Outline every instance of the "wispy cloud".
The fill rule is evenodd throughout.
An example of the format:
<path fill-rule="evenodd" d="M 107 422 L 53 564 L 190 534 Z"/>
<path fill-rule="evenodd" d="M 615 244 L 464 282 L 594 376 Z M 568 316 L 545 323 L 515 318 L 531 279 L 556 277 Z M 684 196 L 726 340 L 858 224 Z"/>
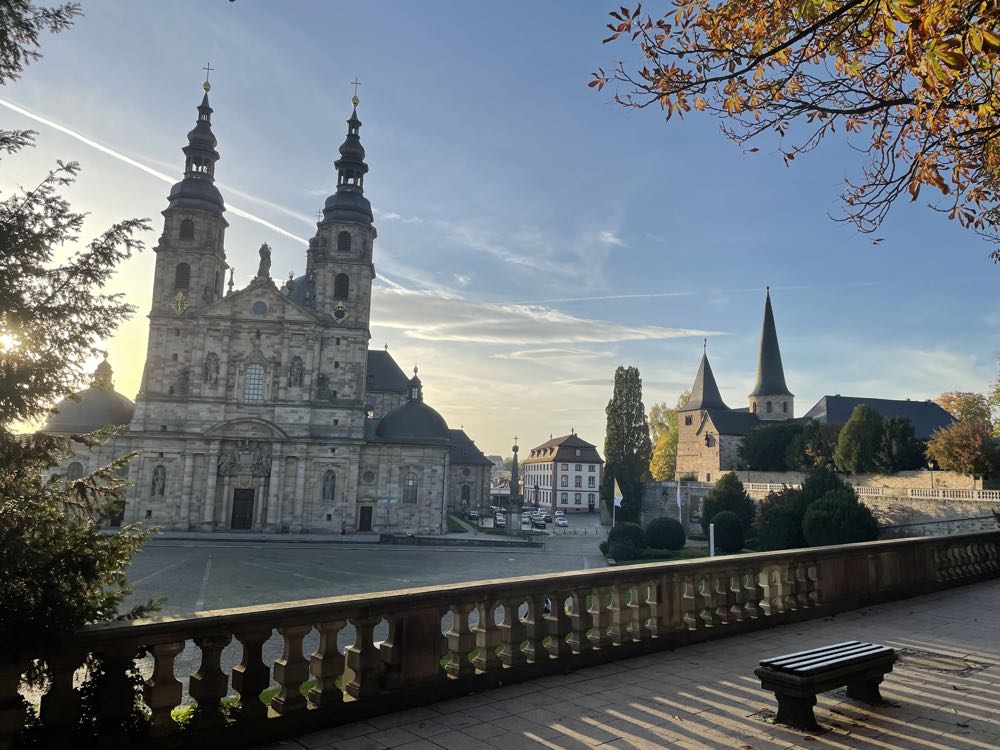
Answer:
<path fill-rule="evenodd" d="M 607 350 L 596 350 L 561 348 L 537 348 L 490 355 L 495 359 L 527 360 L 532 361 L 570 358 L 577 359 L 589 359 L 604 358 L 614 356 L 614 352 Z"/>
<path fill-rule="evenodd" d="M 623 341 L 658 340 L 715 334 L 709 331 L 658 326 L 630 325 L 573 316 L 552 308 L 527 305 L 503 305 L 474 301 L 458 297 L 449 299 L 433 293 L 408 291 L 398 288 L 387 288 L 373 310 L 373 321 L 382 326 L 402 330 L 407 337 L 422 340 L 511 345 L 530 345 L 592 343 L 611 343 Z"/>
<path fill-rule="evenodd" d="M 168 184 L 172 184 L 178 181 L 176 176 L 171 176 L 150 167 L 118 151 L 108 147 L 76 131 L 23 108 L 4 99 L 0 99 L 0 105 L 25 117 L 71 137 L 77 141 Z M 288 238 L 307 245 L 308 240 L 284 229 L 263 218 L 227 202 L 227 212 L 258 224 Z M 275 208 L 279 208 L 276 204 L 257 198 L 251 198 L 256 202 Z M 286 214 L 299 218 L 304 216 L 288 209 L 280 208 Z M 249 194 L 240 192 L 245 197 L 250 198 Z M 239 192 L 230 187 L 229 192 Z"/>
<path fill-rule="evenodd" d="M 598 233 L 598 239 L 602 244 L 621 247 L 625 247 L 626 243 L 614 233 L 607 230 L 605 230 Z"/>

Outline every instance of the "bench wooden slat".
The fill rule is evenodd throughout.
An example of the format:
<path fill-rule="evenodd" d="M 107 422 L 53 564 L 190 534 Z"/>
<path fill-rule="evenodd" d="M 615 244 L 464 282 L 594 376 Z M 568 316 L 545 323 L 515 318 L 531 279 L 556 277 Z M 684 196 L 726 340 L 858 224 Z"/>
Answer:
<path fill-rule="evenodd" d="M 882 646 L 874 650 L 864 652 L 851 656 L 846 656 L 841 658 L 797 668 L 790 670 L 795 673 L 804 675 L 833 669 L 850 665 L 868 660 L 876 657 L 880 657 L 893 652 L 892 648 Z"/>
<path fill-rule="evenodd" d="M 855 646 L 850 647 L 827 652 L 789 661 L 780 662 L 780 665 L 773 665 L 773 668 L 777 668 L 783 670 L 790 670 L 844 657 L 851 656 L 875 649 L 884 648 L 878 644 L 862 643 Z"/>
<path fill-rule="evenodd" d="M 772 666 L 782 662 L 796 659 L 810 655 L 823 653 L 850 646 L 858 645 L 862 642 L 854 641 L 849 641 L 822 647 L 761 660 L 759 663 L 762 666 Z"/>

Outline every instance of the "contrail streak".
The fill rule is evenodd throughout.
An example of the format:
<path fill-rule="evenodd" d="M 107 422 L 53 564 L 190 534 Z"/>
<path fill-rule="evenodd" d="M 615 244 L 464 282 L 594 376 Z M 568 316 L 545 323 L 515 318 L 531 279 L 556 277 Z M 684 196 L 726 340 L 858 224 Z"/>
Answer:
<path fill-rule="evenodd" d="M 6 100 L 0 98 L 1 105 L 25 117 L 71 137 L 84 144 L 114 158 L 164 182 L 171 184 L 177 182 L 176 178 L 163 173 L 91 139 L 71 129 L 40 116 Z M 227 209 L 230 213 L 258 224 L 288 238 L 304 244 L 308 244 L 308 240 L 292 233 L 262 218 L 228 203 Z M 288 213 L 287 209 L 283 210 Z"/>

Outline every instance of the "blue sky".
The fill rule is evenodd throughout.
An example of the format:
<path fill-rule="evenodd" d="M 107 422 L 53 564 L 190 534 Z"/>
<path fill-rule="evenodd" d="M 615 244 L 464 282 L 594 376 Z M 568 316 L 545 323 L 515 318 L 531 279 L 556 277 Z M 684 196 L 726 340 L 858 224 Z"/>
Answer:
<path fill-rule="evenodd" d="M 984 390 L 996 372 L 1000 305 L 989 247 L 918 203 L 898 206 L 874 245 L 848 225 L 833 222 L 840 184 L 862 166 L 858 156 L 839 141 L 785 168 L 771 140 L 748 156 L 722 137 L 714 120 L 697 115 L 665 124 L 658 111 L 625 111 L 586 86 L 592 71 L 630 53 L 625 45 L 601 45 L 609 4 L 602 2 L 223 2 L 84 2 L 85 16 L 67 33 L 44 39 L 43 56 L 19 81 L 0 90 L 0 99 L 44 119 L 42 123 L 0 106 L 0 126 L 38 129 L 37 148 L 3 162 L 0 191 L 37 183 L 56 159 L 81 161 L 84 173 L 70 194 L 76 208 L 89 212 L 92 233 L 120 217 L 151 216 L 158 235 L 168 184 L 45 123 L 57 124 L 156 171 L 179 178 L 186 132 L 192 127 L 206 60 L 212 63 L 214 126 L 223 158 L 216 171 L 226 201 L 286 232 L 231 214 L 226 248 L 240 286 L 254 274 L 260 242 L 272 244 L 276 280 L 304 269 L 304 239 L 313 233 L 314 214 L 336 183 L 332 165 L 344 134 L 353 77 L 360 76 L 362 136 L 371 170 L 365 182 L 378 229 L 372 347 L 388 346 L 405 370 L 419 363 L 427 398 L 453 426 L 463 426 L 487 453 L 507 453 L 513 434 L 532 445 L 572 429 L 603 447 L 604 413 L 616 364 L 635 364 L 643 374 L 645 402 L 671 401 L 693 381 L 706 332 L 713 369 L 729 406 L 744 406 L 753 381 L 765 286 L 770 283 L 787 379 L 801 415 L 823 394 L 930 398 L 945 390 Z M 120 391 L 134 397 L 142 367 L 153 258 L 148 250 L 124 267 L 117 283 L 141 309 L 108 346 Z"/>

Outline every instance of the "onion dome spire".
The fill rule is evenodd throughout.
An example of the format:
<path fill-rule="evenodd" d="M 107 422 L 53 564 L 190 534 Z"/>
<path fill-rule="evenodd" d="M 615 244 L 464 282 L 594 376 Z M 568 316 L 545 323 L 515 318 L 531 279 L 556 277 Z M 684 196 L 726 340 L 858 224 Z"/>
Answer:
<path fill-rule="evenodd" d="M 368 171 L 368 166 L 365 161 L 365 150 L 360 141 L 359 131 L 362 124 L 357 115 L 357 108 L 360 101 L 356 95 L 352 99 L 353 108 L 351 116 L 347 121 L 348 129 L 347 135 L 339 150 L 340 158 L 334 163 L 338 174 L 336 193 L 327 198 L 323 211 L 324 221 L 347 221 L 370 225 L 374 222 L 370 203 L 363 195 L 364 176 Z"/>
<path fill-rule="evenodd" d="M 767 290 L 758 361 L 756 384 L 750 396 L 773 396 L 792 395 L 786 385 L 770 296 L 768 286 Z"/>
<path fill-rule="evenodd" d="M 213 111 L 209 103 L 208 93 L 212 88 L 207 78 L 202 88 L 204 92 L 202 102 L 197 108 L 198 114 L 195 126 L 188 134 L 188 144 L 182 148 L 185 158 L 185 168 L 183 180 L 172 187 L 169 197 L 169 208 L 195 209 L 205 211 L 221 216 L 225 209 L 222 197 L 214 182 L 215 163 L 221 158 L 216 148 L 217 140 L 212 130 L 211 116 Z"/>

